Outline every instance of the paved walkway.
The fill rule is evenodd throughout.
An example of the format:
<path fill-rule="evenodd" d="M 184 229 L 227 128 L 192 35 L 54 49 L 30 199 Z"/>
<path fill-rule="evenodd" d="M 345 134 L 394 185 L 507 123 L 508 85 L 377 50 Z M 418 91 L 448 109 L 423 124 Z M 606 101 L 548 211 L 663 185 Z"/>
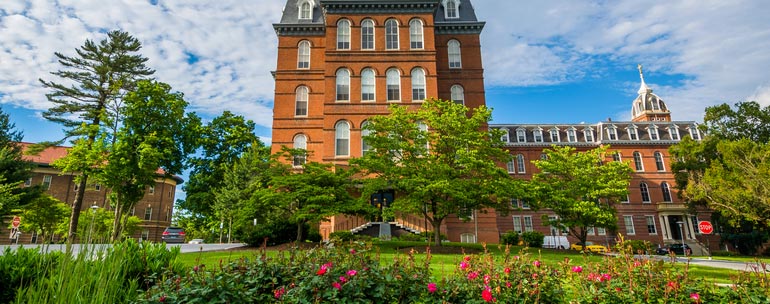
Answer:
<path fill-rule="evenodd" d="M 180 247 L 181 253 L 186 253 L 204 251 L 211 251 L 224 250 L 246 246 L 242 243 L 231 243 L 229 244 L 166 244 L 167 248 Z M 26 244 L 22 245 L 0 245 L 0 256 L 5 252 L 6 248 L 11 248 L 12 251 L 19 247 L 30 248 L 40 248 L 41 251 L 45 252 L 58 251 L 62 251 L 66 250 L 66 245 L 60 244 Z M 95 244 L 89 245 L 73 244 L 72 250 L 74 255 L 78 254 L 83 246 L 88 246 L 88 248 L 94 248 L 98 250 L 108 248 L 111 244 Z"/>
<path fill-rule="evenodd" d="M 753 271 L 761 269 L 763 266 L 753 261 L 749 262 L 739 261 L 733 261 L 712 259 L 710 260 L 705 257 L 688 258 L 678 257 L 675 259 L 677 263 L 687 263 L 688 261 L 692 265 L 704 266 L 729 269 L 743 271 Z M 667 256 L 654 255 L 650 256 L 646 255 L 637 255 L 634 257 L 645 259 L 654 259 L 658 260 L 671 261 L 671 257 Z M 770 269 L 765 269 L 765 271 L 770 271 Z"/>

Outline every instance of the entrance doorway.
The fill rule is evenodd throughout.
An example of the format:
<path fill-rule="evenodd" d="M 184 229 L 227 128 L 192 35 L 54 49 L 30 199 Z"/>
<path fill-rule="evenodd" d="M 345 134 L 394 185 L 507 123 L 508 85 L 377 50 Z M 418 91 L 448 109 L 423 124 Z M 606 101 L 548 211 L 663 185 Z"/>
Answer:
<path fill-rule="evenodd" d="M 678 224 L 676 223 L 683 220 L 682 216 L 674 215 L 670 215 L 672 216 L 668 216 L 669 227 L 670 233 L 671 231 L 672 240 L 679 241 L 683 240 L 682 239 L 682 232 L 681 232 Z M 686 229 L 686 226 L 683 226 L 682 229 Z"/>
<path fill-rule="evenodd" d="M 375 221 L 379 222 L 393 220 L 391 219 L 383 218 L 383 209 L 390 206 L 394 200 L 395 194 L 393 190 L 381 190 L 372 194 L 370 197 L 370 203 L 375 207 L 379 209 L 379 212 L 375 219 Z"/>

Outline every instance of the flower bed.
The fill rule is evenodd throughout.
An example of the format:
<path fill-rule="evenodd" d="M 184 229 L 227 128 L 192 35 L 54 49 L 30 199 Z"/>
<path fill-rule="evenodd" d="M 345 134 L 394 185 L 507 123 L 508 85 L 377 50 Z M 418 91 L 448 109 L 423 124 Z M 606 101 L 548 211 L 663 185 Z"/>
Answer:
<path fill-rule="evenodd" d="M 349 248 L 291 250 L 274 257 L 263 256 L 227 264 L 222 263 L 214 269 L 198 266 L 183 274 L 168 273 L 162 282 L 148 290 L 139 301 L 146 303 L 322 303 L 330 302 L 351 303 L 632 303 L 770 303 L 768 279 L 764 273 L 749 273 L 736 279 L 730 287 L 721 287 L 701 279 L 689 277 L 686 267 L 682 269 L 661 261 L 634 258 L 631 254 L 623 253 L 596 263 L 566 259 L 558 263 L 547 264 L 526 251 L 514 254 L 507 252 L 500 259 L 486 253 L 460 256 L 453 274 L 443 277 L 432 276 L 430 272 L 430 252 L 424 262 L 416 262 L 413 252 L 397 256 L 392 264 L 379 264 L 380 258 L 368 245 L 357 244 Z"/>

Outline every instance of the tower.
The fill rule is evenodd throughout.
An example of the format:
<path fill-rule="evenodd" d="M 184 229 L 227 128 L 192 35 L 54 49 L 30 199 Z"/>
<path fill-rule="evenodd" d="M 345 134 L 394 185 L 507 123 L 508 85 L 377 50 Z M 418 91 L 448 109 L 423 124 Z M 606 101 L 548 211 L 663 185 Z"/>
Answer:
<path fill-rule="evenodd" d="M 478 22 L 470 0 L 287 0 L 281 21 L 273 25 L 278 37 L 278 59 L 274 73 L 275 91 L 272 136 L 272 152 L 280 151 L 282 146 L 310 150 L 309 160 L 346 165 L 348 158 L 362 155 L 361 127 L 369 117 L 388 113 L 387 106 L 394 103 L 418 107 L 423 100 L 432 97 L 460 102 L 472 108 L 485 105 L 483 75 L 479 37 L 485 22 Z M 299 163 L 305 159 L 294 159 Z"/>
<path fill-rule="evenodd" d="M 671 117 L 670 112 L 662 99 L 653 93 L 653 90 L 646 85 L 643 74 L 642 66 L 640 63 L 638 67 L 641 83 L 637 98 L 633 101 L 632 108 L 632 121 L 636 122 L 645 121 L 656 121 L 671 122 Z"/>

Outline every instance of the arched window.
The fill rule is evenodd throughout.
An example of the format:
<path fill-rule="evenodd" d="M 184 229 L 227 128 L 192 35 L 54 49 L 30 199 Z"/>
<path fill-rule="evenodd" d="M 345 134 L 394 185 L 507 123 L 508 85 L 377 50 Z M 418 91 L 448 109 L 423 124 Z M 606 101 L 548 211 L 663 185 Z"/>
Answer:
<path fill-rule="evenodd" d="M 501 135 L 501 141 L 508 143 L 510 140 L 510 134 L 508 129 L 505 128 L 499 129 L 505 132 Z"/>
<path fill-rule="evenodd" d="M 522 143 L 527 142 L 526 137 L 526 129 L 518 129 L 516 130 L 517 136 L 517 142 L 518 142 Z"/>
<path fill-rule="evenodd" d="M 588 128 L 587 128 L 583 130 L 584 136 L 586 142 L 594 142 L 593 130 Z"/>
<path fill-rule="evenodd" d="M 361 101 L 375 101 L 375 75 L 374 70 L 368 68 L 361 71 Z"/>
<path fill-rule="evenodd" d="M 661 188 L 663 196 L 663 201 L 666 202 L 670 202 L 672 201 L 671 190 L 670 192 L 670 187 L 667 182 L 662 182 L 661 184 Z"/>
<path fill-rule="evenodd" d="M 293 157 L 293 166 L 300 166 L 304 165 L 306 161 L 307 139 L 306 135 L 302 134 L 298 134 L 294 137 L 293 144 L 293 149 L 299 149 L 305 151 L 298 151 Z"/>
<path fill-rule="evenodd" d="M 523 174 L 526 173 L 525 168 L 525 159 L 523 155 L 524 154 L 518 154 L 516 157 L 517 167 L 517 171 L 519 174 Z"/>
<path fill-rule="evenodd" d="M 337 22 L 337 49 L 342 50 L 350 50 L 350 21 L 344 19 Z"/>
<path fill-rule="evenodd" d="M 533 130 L 533 136 L 534 142 L 543 142 L 543 133 L 542 129 L 538 128 L 538 129 Z"/>
<path fill-rule="evenodd" d="M 456 68 L 458 69 L 462 67 L 460 45 L 459 41 L 453 39 L 448 42 L 448 52 L 449 64 L 449 68 Z"/>
<path fill-rule="evenodd" d="M 411 73 L 412 83 L 412 97 L 413 101 L 423 101 L 426 97 L 426 86 L 425 73 L 423 69 L 419 68 L 414 68 Z"/>
<path fill-rule="evenodd" d="M 394 69 L 389 69 L 386 73 L 387 101 L 400 101 L 400 74 L 398 70 Z"/>
<path fill-rule="evenodd" d="M 655 161 L 656 163 L 656 167 L 658 171 L 664 171 L 665 169 L 665 168 L 662 155 L 660 152 L 656 151 L 654 154 Z"/>
<path fill-rule="evenodd" d="M 452 100 L 456 103 L 460 104 L 464 104 L 464 89 L 462 86 L 458 85 L 453 85 L 451 88 L 451 100 Z"/>
<path fill-rule="evenodd" d="M 410 49 L 423 49 L 423 24 L 421 20 L 417 19 L 410 20 Z"/>
<path fill-rule="evenodd" d="M 511 159 L 507 164 L 507 169 L 508 173 L 515 173 L 515 163 L 514 159 Z"/>
<path fill-rule="evenodd" d="M 374 21 L 370 19 L 366 19 L 361 24 L 361 50 L 374 50 Z"/>
<path fill-rule="evenodd" d="M 367 127 L 370 123 L 368 121 L 364 121 L 361 125 L 361 138 L 362 156 L 366 154 L 372 150 L 372 149 L 371 145 L 366 142 L 365 137 L 370 135 L 372 131 L 367 128 Z"/>
<path fill-rule="evenodd" d="M 637 151 L 635 151 L 634 153 L 633 151 L 633 156 L 635 168 L 636 171 L 644 171 L 641 154 Z"/>
<path fill-rule="evenodd" d="M 649 203 L 650 201 L 649 191 L 648 186 L 646 183 L 642 182 L 639 186 L 643 203 Z"/>
<path fill-rule="evenodd" d="M 567 136 L 568 142 L 577 142 L 576 130 L 573 128 L 569 128 L 567 131 Z"/>
<path fill-rule="evenodd" d="M 456 0 L 447 0 L 444 5 L 445 7 L 445 17 L 449 19 L 455 18 L 459 18 L 459 8 L 458 1 Z"/>
<path fill-rule="evenodd" d="M 310 2 L 311 1 L 304 1 L 300 6 L 299 19 L 304 20 L 308 20 L 312 19 L 312 6 Z"/>
<path fill-rule="evenodd" d="M 345 121 L 338 121 L 335 126 L 335 156 L 349 156 L 350 127 L 349 123 Z"/>
<path fill-rule="evenodd" d="M 399 42 L 398 23 L 395 19 L 390 19 L 385 22 L 386 42 L 386 50 L 395 50 L 399 49 Z"/>
<path fill-rule="evenodd" d="M 349 87 L 350 81 L 350 72 L 346 69 L 341 69 L 337 71 L 336 78 L 336 101 L 348 101 L 349 99 L 350 85 Z"/>
<path fill-rule="evenodd" d="M 295 94 L 295 116 L 308 116 L 308 88 L 304 86 L 301 86 L 296 89 Z"/>
<path fill-rule="evenodd" d="M 622 160 L 622 156 L 621 152 L 617 151 L 612 154 L 613 160 L 613 161 L 617 162 L 621 162 Z"/>
<path fill-rule="evenodd" d="M 308 69 L 310 64 L 310 53 L 311 49 L 310 46 L 310 42 L 306 40 L 304 40 L 299 43 L 298 48 L 298 61 L 297 68 L 300 69 Z"/>

